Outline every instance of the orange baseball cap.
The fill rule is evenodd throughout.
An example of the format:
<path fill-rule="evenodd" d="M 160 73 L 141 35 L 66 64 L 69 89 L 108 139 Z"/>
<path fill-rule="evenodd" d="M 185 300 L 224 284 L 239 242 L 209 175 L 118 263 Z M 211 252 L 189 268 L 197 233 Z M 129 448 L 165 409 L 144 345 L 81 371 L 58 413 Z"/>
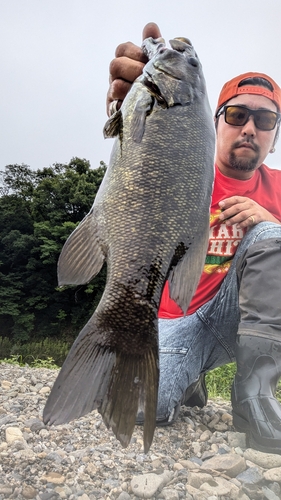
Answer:
<path fill-rule="evenodd" d="M 228 101 L 232 98 L 238 95 L 243 94 L 255 94 L 264 96 L 268 98 L 274 102 L 280 113 L 281 107 L 281 89 L 273 79 L 267 75 L 262 73 L 254 72 L 247 72 L 236 77 L 225 83 L 220 93 L 216 110 L 217 114 L 218 109 Z M 272 85 L 273 89 L 272 91 L 262 86 L 254 85 L 244 85 L 239 86 L 239 83 L 248 78 L 252 78 L 255 77 L 266 79 Z"/>

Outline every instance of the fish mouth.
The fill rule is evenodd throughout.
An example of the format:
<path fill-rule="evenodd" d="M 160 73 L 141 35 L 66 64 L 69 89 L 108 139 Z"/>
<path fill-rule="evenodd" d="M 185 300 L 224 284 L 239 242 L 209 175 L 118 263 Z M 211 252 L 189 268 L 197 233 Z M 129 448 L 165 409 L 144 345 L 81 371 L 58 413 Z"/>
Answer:
<path fill-rule="evenodd" d="M 185 104 L 190 101 L 189 81 L 196 80 L 198 71 L 196 72 L 200 67 L 200 62 L 194 49 L 189 39 L 181 37 L 169 41 L 170 43 L 170 48 L 165 45 L 164 39 L 160 38 L 156 39 L 148 38 L 144 41 L 142 47 L 144 54 L 148 57 L 149 61 L 145 66 L 140 81 L 162 109 L 183 103 L 183 99 L 180 97 L 183 92 L 187 94 Z"/>
<path fill-rule="evenodd" d="M 167 108 L 168 104 L 164 97 L 163 97 L 159 88 L 155 82 L 154 82 L 151 74 L 147 73 L 147 76 L 145 75 L 142 81 L 142 83 L 149 91 L 155 98 L 160 106 Z"/>

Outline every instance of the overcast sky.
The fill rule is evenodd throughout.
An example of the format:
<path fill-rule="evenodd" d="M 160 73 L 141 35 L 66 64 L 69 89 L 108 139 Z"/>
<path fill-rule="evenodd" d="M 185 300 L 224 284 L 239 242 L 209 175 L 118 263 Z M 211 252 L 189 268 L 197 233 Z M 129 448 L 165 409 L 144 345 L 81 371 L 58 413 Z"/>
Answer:
<path fill-rule="evenodd" d="M 103 139 L 102 129 L 107 118 L 105 110 L 105 98 L 108 86 L 108 68 L 117 44 L 129 40 L 140 45 L 143 26 L 150 21 L 157 22 L 166 41 L 177 36 L 184 36 L 190 38 L 202 62 L 211 106 L 214 111 L 218 94 L 224 82 L 241 73 L 248 71 L 257 71 L 269 74 L 281 85 L 280 49 L 281 45 L 281 0 L 169 0 L 104 0 L 0 0 L 0 53 L 1 69 L 0 92 L 1 143 L 0 154 L 0 171 L 8 164 L 25 163 L 35 169 L 50 165 L 56 162 L 67 163 L 74 155 L 91 161 L 92 167 L 98 167 L 101 160 L 108 163 L 113 139 Z M 274 155 L 269 155 L 266 163 L 273 168 L 281 168 L 281 139 Z"/>

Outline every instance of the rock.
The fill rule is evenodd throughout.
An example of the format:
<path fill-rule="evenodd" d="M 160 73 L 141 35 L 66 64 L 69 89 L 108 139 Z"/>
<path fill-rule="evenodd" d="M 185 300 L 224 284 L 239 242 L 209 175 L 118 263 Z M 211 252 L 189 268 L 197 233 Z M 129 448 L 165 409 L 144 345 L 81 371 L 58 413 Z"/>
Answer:
<path fill-rule="evenodd" d="M 173 466 L 173 470 L 178 471 L 184 469 L 184 466 L 183 465 L 179 463 L 175 463 Z"/>
<path fill-rule="evenodd" d="M 4 498 L 9 498 L 10 494 L 11 496 L 13 492 L 13 488 L 11 486 L 3 484 L 0 484 L 0 495 L 5 495 Z"/>
<path fill-rule="evenodd" d="M 233 419 L 232 415 L 229 414 L 229 413 L 225 413 L 221 415 L 221 418 L 222 422 L 229 424 L 227 425 L 232 425 Z"/>
<path fill-rule="evenodd" d="M 195 488 L 199 489 L 202 484 L 209 481 L 213 479 L 213 477 L 211 474 L 200 472 L 190 472 L 188 476 L 188 484 L 189 484 Z"/>
<path fill-rule="evenodd" d="M 46 428 L 42 428 L 39 432 L 39 436 L 42 438 L 48 438 L 49 436 L 49 432 Z"/>
<path fill-rule="evenodd" d="M 196 456 L 200 456 L 201 454 L 201 446 L 199 442 L 195 442 L 191 444 L 191 447 L 192 451 Z"/>
<path fill-rule="evenodd" d="M 44 394 L 49 394 L 51 389 L 49 388 L 51 387 L 45 387 L 47 386 L 43 387 L 38 391 L 40 393 L 38 394 L 46 395 Z"/>
<path fill-rule="evenodd" d="M 201 458 L 203 462 L 213 457 L 214 455 L 215 457 L 215 453 L 211 451 L 206 451 L 202 453 Z M 219 451 L 218 452 L 219 454 Z"/>
<path fill-rule="evenodd" d="M 162 464 L 160 459 L 157 458 L 153 460 L 152 461 L 151 463 L 153 468 L 155 469 L 160 468 Z"/>
<path fill-rule="evenodd" d="M 7 427 L 6 430 L 6 442 L 9 444 L 11 444 L 16 441 L 24 441 L 23 435 L 21 430 L 17 427 Z"/>
<path fill-rule="evenodd" d="M 281 455 L 266 453 L 264 453 L 250 448 L 244 451 L 244 458 L 251 461 L 255 463 L 255 464 L 267 469 L 273 468 L 281 466 Z"/>
<path fill-rule="evenodd" d="M 234 448 L 240 448 L 245 449 L 246 447 L 246 434 L 237 432 L 233 432 L 229 431 L 227 434 L 228 441 L 230 446 Z"/>
<path fill-rule="evenodd" d="M 205 461 L 201 466 L 201 470 L 205 469 L 212 470 L 216 470 L 222 472 L 226 474 L 230 477 L 236 477 L 238 474 L 246 469 L 246 464 L 244 458 L 237 455 L 233 453 L 227 453 L 229 454 L 217 455 L 210 459 Z"/>
<path fill-rule="evenodd" d="M 191 485 L 187 484 L 186 485 L 186 490 L 187 494 L 189 494 L 193 500 L 208 500 L 209 496 L 208 493 L 193 487 Z"/>
<path fill-rule="evenodd" d="M 179 499 L 179 495 L 177 491 L 173 489 L 164 488 L 161 493 L 161 497 L 165 499 L 166 500 L 177 500 Z"/>
<path fill-rule="evenodd" d="M 12 384 L 11 382 L 6 380 L 2 380 L 1 383 L 1 388 L 4 390 L 10 390 Z"/>
<path fill-rule="evenodd" d="M 13 415 L 7 415 L 0 417 L 0 426 L 1 428 L 7 424 L 10 423 L 15 422 L 17 420 L 15 416 Z"/>
<path fill-rule="evenodd" d="M 156 428 L 152 445 L 148 455 L 143 454 L 143 426 L 136 426 L 129 446 L 124 450 L 111 431 L 107 430 L 99 413 L 94 411 L 65 425 L 45 426 L 42 420 L 42 413 L 49 390 L 58 374 L 56 370 L 34 369 L 1 363 L 0 368 L 0 380 L 8 382 L 3 389 L 0 381 L 0 499 L 33 500 L 135 500 L 142 498 L 170 500 L 268 500 L 281 499 L 280 456 L 261 453 L 246 449 L 245 434 L 234 432 L 232 425 L 230 402 L 209 400 L 204 408 L 181 408 L 176 424 L 170 427 Z M 242 472 L 247 472 L 248 476 L 237 479 Z M 133 491 L 137 483 L 139 492 Z M 11 433 L 9 428 L 17 429 Z"/>
<path fill-rule="evenodd" d="M 134 476 L 131 481 L 131 487 L 133 492 L 137 497 L 142 498 L 151 498 L 156 494 L 157 490 L 160 490 L 163 484 L 163 478 L 160 476 L 153 473 L 149 474 L 145 474 L 138 476 Z"/>
<path fill-rule="evenodd" d="M 222 422 L 218 422 L 220 423 L 214 425 L 214 428 L 216 431 L 223 432 L 228 430 L 228 425 Z"/>
<path fill-rule="evenodd" d="M 201 466 L 203 462 L 199 457 L 195 456 L 194 456 L 190 458 L 190 461 L 194 463 L 195 465 L 196 463 L 197 469 L 199 465 L 201 468 Z"/>
<path fill-rule="evenodd" d="M 63 484 L 65 481 L 65 476 L 62 475 L 56 472 L 52 472 L 52 471 L 48 473 L 43 475 L 40 479 L 44 482 L 48 482 L 56 484 Z"/>
<path fill-rule="evenodd" d="M 32 422 L 30 426 L 30 430 L 33 432 L 38 432 L 42 429 L 46 427 L 45 426 L 43 422 L 39 420 L 35 420 L 37 421 Z"/>
<path fill-rule="evenodd" d="M 208 441 L 212 434 L 209 430 L 205 430 L 201 435 L 199 439 L 200 442 L 204 442 Z"/>
<path fill-rule="evenodd" d="M 26 499 L 31 499 L 36 498 L 37 493 L 36 489 L 29 485 L 25 484 L 24 483 L 22 490 L 22 496 Z"/>
<path fill-rule="evenodd" d="M 236 477 L 242 484 L 247 485 L 256 485 L 261 482 L 263 478 L 262 474 L 258 468 L 256 467 L 250 467 L 250 468 L 237 475 Z"/>
<path fill-rule="evenodd" d="M 281 467 L 277 467 L 275 468 L 270 469 L 266 471 L 265 471 L 263 475 L 266 480 L 271 481 L 281 482 Z"/>
<path fill-rule="evenodd" d="M 227 496 L 228 496 L 232 499 L 236 499 L 239 492 L 239 488 L 225 479 L 221 477 L 217 477 L 211 479 L 204 483 L 200 486 L 200 491 L 203 491 L 208 493 L 208 495 Z"/>
<path fill-rule="evenodd" d="M 131 497 L 127 492 L 123 491 L 117 498 L 117 500 L 130 500 L 131 498 Z"/>
<path fill-rule="evenodd" d="M 70 488 L 68 486 L 64 485 L 63 487 L 61 486 L 56 486 L 54 489 L 54 491 L 58 493 L 61 499 L 62 498 L 69 498 L 71 496 L 72 492 Z"/>
<path fill-rule="evenodd" d="M 198 470 L 200 466 L 192 461 L 190 460 L 180 460 L 179 462 L 185 469 L 190 470 L 194 470 L 194 469 Z"/>
<path fill-rule="evenodd" d="M 280 496 L 278 496 L 271 490 L 267 487 L 262 487 L 262 492 L 264 496 L 267 500 L 280 500 Z"/>
<path fill-rule="evenodd" d="M 163 485 L 165 485 L 171 481 L 174 475 L 173 476 L 173 472 L 166 470 L 160 475 L 161 479 L 162 477 Z"/>
<path fill-rule="evenodd" d="M 208 427 L 211 429 L 212 429 L 219 423 L 220 419 L 220 414 L 219 416 L 218 414 L 214 416 L 212 420 L 208 423 Z"/>

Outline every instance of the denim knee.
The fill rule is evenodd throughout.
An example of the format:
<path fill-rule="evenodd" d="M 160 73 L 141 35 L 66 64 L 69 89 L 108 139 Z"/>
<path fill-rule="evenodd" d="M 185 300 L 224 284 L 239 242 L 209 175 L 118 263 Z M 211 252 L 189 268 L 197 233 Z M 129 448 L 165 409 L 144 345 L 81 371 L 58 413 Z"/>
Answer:
<path fill-rule="evenodd" d="M 272 238 L 281 238 L 281 223 L 280 225 L 276 223 L 270 222 L 261 222 L 252 227 L 244 236 L 240 244 L 236 253 L 235 258 L 239 257 L 243 251 L 251 245 L 259 241 Z"/>

